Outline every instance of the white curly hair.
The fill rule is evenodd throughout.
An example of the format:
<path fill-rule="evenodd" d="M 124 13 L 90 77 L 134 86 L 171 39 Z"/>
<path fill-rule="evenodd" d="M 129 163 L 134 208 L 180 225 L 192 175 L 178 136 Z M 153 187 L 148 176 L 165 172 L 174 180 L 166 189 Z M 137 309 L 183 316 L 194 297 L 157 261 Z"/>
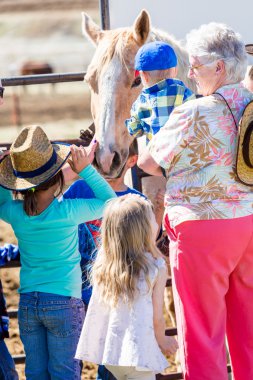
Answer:
<path fill-rule="evenodd" d="M 208 24 L 201 25 L 199 29 L 192 30 L 186 37 L 186 44 L 189 55 L 195 57 L 199 57 L 202 63 L 211 63 L 217 60 L 221 60 L 224 61 L 226 72 L 226 79 L 227 83 L 236 83 L 241 81 L 245 75 L 247 64 L 247 55 L 244 42 L 242 41 L 241 36 L 228 26 L 224 24 L 212 22 Z"/>

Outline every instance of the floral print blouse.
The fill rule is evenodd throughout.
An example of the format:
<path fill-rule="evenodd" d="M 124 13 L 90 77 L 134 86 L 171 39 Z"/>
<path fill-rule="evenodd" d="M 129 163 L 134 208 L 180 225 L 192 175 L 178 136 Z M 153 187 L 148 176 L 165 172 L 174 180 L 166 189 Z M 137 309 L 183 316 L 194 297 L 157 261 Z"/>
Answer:
<path fill-rule="evenodd" d="M 238 125 L 245 106 L 253 99 L 253 95 L 239 83 L 225 86 L 218 89 L 215 94 L 189 101 L 176 108 L 165 125 L 153 138 L 148 146 L 149 152 L 157 163 L 166 170 L 168 180 L 166 186 L 165 207 L 172 228 L 185 221 L 194 220 L 222 219 L 235 218 L 249 215 L 253 213 L 253 187 L 246 186 L 236 180 L 235 167 L 237 140 L 237 129 L 230 111 L 224 100 L 218 93 L 222 95 L 228 103 Z"/>

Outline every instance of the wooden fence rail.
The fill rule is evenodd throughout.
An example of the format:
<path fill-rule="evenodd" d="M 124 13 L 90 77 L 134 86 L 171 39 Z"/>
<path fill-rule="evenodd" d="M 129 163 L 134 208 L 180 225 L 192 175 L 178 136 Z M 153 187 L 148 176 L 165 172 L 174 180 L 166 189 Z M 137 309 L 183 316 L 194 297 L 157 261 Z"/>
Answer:
<path fill-rule="evenodd" d="M 83 81 L 85 76 L 86 72 L 80 72 L 76 73 L 65 73 L 47 74 L 31 75 L 23 76 L 19 76 L 6 78 L 2 78 L 2 83 L 3 87 L 14 86 L 32 85 L 39 84 L 57 83 L 68 82 Z"/>

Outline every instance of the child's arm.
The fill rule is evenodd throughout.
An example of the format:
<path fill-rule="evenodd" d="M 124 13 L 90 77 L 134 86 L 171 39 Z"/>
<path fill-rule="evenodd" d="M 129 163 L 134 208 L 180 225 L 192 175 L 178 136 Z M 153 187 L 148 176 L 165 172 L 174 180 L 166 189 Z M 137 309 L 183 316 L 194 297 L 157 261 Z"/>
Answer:
<path fill-rule="evenodd" d="M 139 97 L 136 102 L 133 105 L 131 111 L 130 118 L 125 121 L 126 126 L 128 130 L 129 134 L 136 138 L 142 136 L 145 132 L 149 132 L 150 126 L 145 123 L 144 119 L 150 117 L 152 112 L 152 110 L 147 107 L 147 105 L 141 103 L 139 99 Z M 146 124 L 146 129 L 145 127 Z"/>
<path fill-rule="evenodd" d="M 78 178 L 78 174 L 73 171 L 68 163 L 67 163 L 63 166 L 62 170 L 64 178 L 65 183 L 68 183 L 73 181 L 77 179 Z"/>
<path fill-rule="evenodd" d="M 165 192 L 160 189 L 158 189 L 153 204 L 154 208 L 154 212 L 156 220 L 157 223 L 159 227 L 157 233 L 157 239 L 159 235 L 163 221 L 164 211 L 164 200 Z"/>
<path fill-rule="evenodd" d="M 160 267 L 156 282 L 153 291 L 152 299 L 153 303 L 153 310 L 154 330 L 157 342 L 162 352 L 166 355 L 170 355 L 175 353 L 178 347 L 176 339 L 172 337 L 165 336 L 165 322 L 163 314 L 164 298 L 164 291 L 168 275 L 166 265 Z"/>
<path fill-rule="evenodd" d="M 94 199 L 73 199 L 69 202 L 65 201 L 64 206 L 69 215 L 70 219 L 74 220 L 78 224 L 88 221 L 100 218 L 102 217 L 102 214 L 108 200 L 117 196 L 111 187 L 101 175 L 89 164 L 89 160 L 85 150 L 82 146 L 80 148 L 72 146 L 71 148 L 72 158 L 68 160 L 69 163 L 73 171 L 75 171 L 79 176 L 85 180 L 87 184 L 94 193 Z"/>
<path fill-rule="evenodd" d="M 77 179 L 78 177 L 78 173 L 72 169 L 70 161 L 69 163 L 68 161 L 63 167 L 62 170 L 64 178 L 65 183 L 71 182 Z M 94 135 L 92 140 L 88 146 L 85 149 L 89 163 L 92 163 L 94 159 L 95 151 L 97 146 L 97 142 Z"/>

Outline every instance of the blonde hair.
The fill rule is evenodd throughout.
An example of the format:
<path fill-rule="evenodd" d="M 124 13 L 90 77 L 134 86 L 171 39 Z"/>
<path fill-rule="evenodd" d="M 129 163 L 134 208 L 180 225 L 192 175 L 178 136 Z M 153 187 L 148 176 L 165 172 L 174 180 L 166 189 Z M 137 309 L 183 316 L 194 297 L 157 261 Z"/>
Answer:
<path fill-rule="evenodd" d="M 130 304 L 133 302 L 136 292 L 136 286 L 141 272 L 143 272 L 148 286 L 148 292 L 152 286 L 149 279 L 149 272 L 151 261 L 144 253 L 149 251 L 155 258 L 161 256 L 160 252 L 156 246 L 154 233 L 150 222 L 152 209 L 151 203 L 140 196 L 132 194 L 129 194 L 113 200 L 109 203 L 105 211 L 101 227 L 102 245 L 94 264 L 91 273 L 91 283 L 99 287 L 101 298 L 105 303 L 115 307 L 120 298 L 125 302 Z"/>

